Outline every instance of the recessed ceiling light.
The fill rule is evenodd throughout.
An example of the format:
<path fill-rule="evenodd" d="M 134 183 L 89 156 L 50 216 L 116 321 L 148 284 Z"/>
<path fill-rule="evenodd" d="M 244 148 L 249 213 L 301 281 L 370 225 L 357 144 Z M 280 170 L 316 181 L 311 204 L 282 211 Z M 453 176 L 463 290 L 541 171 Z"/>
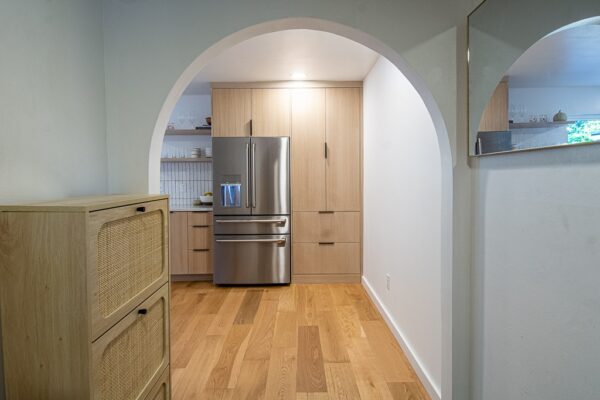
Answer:
<path fill-rule="evenodd" d="M 306 75 L 304 72 L 298 71 L 296 71 L 291 74 L 291 79 L 296 80 L 302 80 L 306 79 Z"/>

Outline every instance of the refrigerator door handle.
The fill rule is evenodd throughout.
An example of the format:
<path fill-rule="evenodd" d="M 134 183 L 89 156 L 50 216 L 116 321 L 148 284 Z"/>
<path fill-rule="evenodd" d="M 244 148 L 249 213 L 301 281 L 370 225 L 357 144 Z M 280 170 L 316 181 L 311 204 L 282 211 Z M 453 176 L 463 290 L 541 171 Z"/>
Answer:
<path fill-rule="evenodd" d="M 229 219 L 228 220 L 218 219 L 215 221 L 218 223 L 254 223 L 275 224 L 281 224 L 286 222 L 286 219 L 282 218 L 280 219 L 241 219 L 237 220 Z"/>
<path fill-rule="evenodd" d="M 282 238 L 278 239 L 217 239 L 216 242 L 219 243 L 272 243 L 285 244 L 286 242 L 286 238 Z"/>
<path fill-rule="evenodd" d="M 246 153 L 245 151 L 246 157 L 246 178 L 245 199 L 245 207 L 249 209 L 249 200 L 250 180 L 250 173 L 249 169 L 250 163 L 249 164 L 250 150 L 249 148 L 250 144 L 246 142 Z"/>
<path fill-rule="evenodd" d="M 256 150 L 256 144 L 252 142 L 252 153 L 251 157 L 252 173 L 252 203 L 251 207 L 254 208 L 256 207 L 256 169 L 255 164 L 256 160 L 255 156 Z"/>

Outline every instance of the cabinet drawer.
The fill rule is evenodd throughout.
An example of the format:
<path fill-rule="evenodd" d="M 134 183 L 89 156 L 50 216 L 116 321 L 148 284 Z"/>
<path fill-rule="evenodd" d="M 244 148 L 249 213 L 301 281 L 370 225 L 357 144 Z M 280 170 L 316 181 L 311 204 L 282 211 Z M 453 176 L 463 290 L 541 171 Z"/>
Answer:
<path fill-rule="evenodd" d="M 213 220 L 213 212 L 188 212 L 188 225 L 192 226 L 197 225 L 204 226 L 208 226 L 213 224 L 212 220 Z"/>
<path fill-rule="evenodd" d="M 295 212 L 292 226 L 293 232 L 293 242 L 352 242 L 356 243 L 360 242 L 360 212 L 329 212 L 325 213 L 313 212 Z"/>
<path fill-rule="evenodd" d="M 92 331 L 93 340 L 98 337 L 168 280 L 168 205 L 166 200 L 136 204 L 93 212 L 89 214 L 88 283 L 90 296 Z"/>
<path fill-rule="evenodd" d="M 212 251 L 208 250 L 190 250 L 188 258 L 189 260 L 189 274 L 213 274 L 212 265 Z"/>
<path fill-rule="evenodd" d="M 196 226 L 188 226 L 188 250 L 195 250 L 210 249 L 212 244 L 212 227 L 208 226 L 209 227 L 194 225 Z"/>
<path fill-rule="evenodd" d="M 360 267 L 361 263 L 360 256 L 360 243 L 333 243 L 329 244 L 309 243 L 295 243 L 292 250 L 293 258 L 293 266 L 294 274 L 331 274 L 360 273 Z"/>
<path fill-rule="evenodd" d="M 157 382 L 146 398 L 146 400 L 171 400 L 170 393 L 170 385 L 169 368 L 166 368 Z"/>
<path fill-rule="evenodd" d="M 168 364 L 169 356 L 169 323 L 168 319 L 169 301 L 169 295 L 168 284 L 165 284 L 92 344 L 92 366 L 94 395 L 92 399 L 103 399 L 120 400 L 133 399 L 137 400 L 146 398 Z"/>

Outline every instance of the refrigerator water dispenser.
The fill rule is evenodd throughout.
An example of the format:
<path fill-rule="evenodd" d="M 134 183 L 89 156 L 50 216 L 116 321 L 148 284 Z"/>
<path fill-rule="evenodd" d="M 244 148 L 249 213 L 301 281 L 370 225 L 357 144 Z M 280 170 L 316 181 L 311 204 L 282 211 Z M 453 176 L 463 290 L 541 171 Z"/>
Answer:
<path fill-rule="evenodd" d="M 221 206 L 228 208 L 237 208 L 241 207 L 241 183 L 221 183 Z"/>

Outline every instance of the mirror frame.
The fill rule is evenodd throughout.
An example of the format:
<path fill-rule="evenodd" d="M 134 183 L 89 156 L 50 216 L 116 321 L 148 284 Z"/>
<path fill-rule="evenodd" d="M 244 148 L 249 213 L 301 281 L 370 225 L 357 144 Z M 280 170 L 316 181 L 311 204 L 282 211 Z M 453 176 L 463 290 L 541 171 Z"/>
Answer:
<path fill-rule="evenodd" d="M 472 132 L 475 118 L 478 126 L 486 106 L 495 88 L 512 65 L 528 49 L 541 39 L 550 34 L 567 27 L 574 27 L 600 17 L 600 0 L 563 0 L 550 5 L 543 0 L 484 0 L 468 15 L 467 26 L 467 101 L 468 153 L 469 157 L 479 157 L 569 147 L 573 147 L 600 144 L 600 142 L 567 143 L 556 145 L 527 148 L 479 154 L 475 154 L 475 139 L 478 132 Z M 473 61 L 475 56 L 475 64 L 480 61 L 478 54 L 472 54 L 471 43 L 472 39 L 471 32 L 474 26 L 471 21 L 480 14 L 492 16 L 489 26 L 492 31 L 491 37 L 516 36 L 511 43 L 516 50 L 512 58 L 502 58 L 499 51 L 490 57 L 489 65 L 483 60 L 482 66 L 495 65 L 498 76 L 491 90 L 482 82 L 474 82 L 474 75 Z M 476 116 L 474 115 L 473 98 L 477 96 L 488 99 Z M 531 15 L 537 15 L 534 27 L 532 23 Z M 503 34 L 494 36 L 494 30 Z"/>

